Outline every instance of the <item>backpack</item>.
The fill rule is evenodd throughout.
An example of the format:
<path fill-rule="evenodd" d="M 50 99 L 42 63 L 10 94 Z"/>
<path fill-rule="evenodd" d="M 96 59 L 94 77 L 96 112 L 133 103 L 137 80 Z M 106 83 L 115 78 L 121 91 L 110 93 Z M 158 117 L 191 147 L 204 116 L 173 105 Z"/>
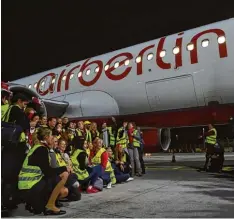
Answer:
<path fill-rule="evenodd" d="M 3 143 L 6 144 L 17 144 L 19 141 L 20 136 L 23 130 L 22 127 L 14 123 L 5 122 L 6 118 L 7 115 L 10 114 L 10 110 L 11 110 L 13 106 L 10 106 L 9 108 L 3 117 L 1 123 L 1 138 Z"/>

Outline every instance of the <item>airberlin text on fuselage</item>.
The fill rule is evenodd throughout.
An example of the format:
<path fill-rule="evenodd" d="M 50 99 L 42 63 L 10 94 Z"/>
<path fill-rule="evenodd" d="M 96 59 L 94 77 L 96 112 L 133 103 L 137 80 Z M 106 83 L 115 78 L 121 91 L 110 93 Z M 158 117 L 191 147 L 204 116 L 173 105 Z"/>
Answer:
<path fill-rule="evenodd" d="M 78 77 L 79 82 L 84 86 L 91 86 L 95 84 L 99 79 L 104 68 L 104 63 L 100 60 L 96 60 L 89 62 L 90 58 L 83 63 L 84 64 L 79 64 L 70 69 L 64 69 L 60 74 L 57 81 L 57 90 L 55 86 L 55 82 L 57 75 L 54 73 L 50 73 L 44 76 L 38 81 L 37 86 L 37 93 L 43 96 L 55 92 L 61 92 L 62 79 L 66 74 L 65 86 L 65 90 L 69 90 L 69 86 L 70 76 L 73 74 L 74 70 L 79 70 L 79 72 L 84 72 L 89 66 L 94 65 L 99 68 L 99 69 L 94 78 L 90 81 L 84 80 L 83 76 Z M 107 70 L 104 70 L 106 75 L 109 79 L 114 81 L 123 79 L 128 75 L 131 70 L 132 66 L 126 66 L 126 69 L 122 73 L 117 75 L 113 74 L 114 69 L 115 71 L 114 63 L 119 60 L 119 66 L 123 66 L 126 60 L 132 61 L 133 55 L 128 52 L 124 52 L 113 57 L 105 64 L 110 66 Z M 224 31 L 220 29 L 210 29 L 196 34 L 191 40 L 194 46 L 194 49 L 190 51 L 190 56 L 191 64 L 195 64 L 198 63 L 197 40 L 203 35 L 209 33 L 213 33 L 217 35 L 217 37 L 222 36 L 226 37 Z M 162 60 L 164 59 L 160 57 L 160 53 L 164 48 L 164 43 L 167 37 L 164 37 L 159 40 L 158 45 L 156 49 L 156 57 L 155 61 L 158 67 L 162 69 L 171 69 L 172 67 L 171 63 L 167 63 Z M 177 54 L 175 54 L 175 66 L 178 67 L 182 66 L 182 49 L 183 33 L 179 33 L 175 45 L 179 48 L 180 52 Z M 142 49 L 136 57 L 140 56 L 142 61 L 136 64 L 137 70 L 136 74 L 140 76 L 143 72 L 142 70 L 143 62 L 142 58 L 148 50 L 155 48 L 154 43 Z M 227 49 L 226 42 L 218 45 L 220 58 L 227 57 Z M 51 84 L 45 89 L 41 90 L 41 84 L 45 79 L 49 79 Z M 120 62 L 120 56 L 122 60 Z M 69 68 L 69 65 L 65 66 Z"/>

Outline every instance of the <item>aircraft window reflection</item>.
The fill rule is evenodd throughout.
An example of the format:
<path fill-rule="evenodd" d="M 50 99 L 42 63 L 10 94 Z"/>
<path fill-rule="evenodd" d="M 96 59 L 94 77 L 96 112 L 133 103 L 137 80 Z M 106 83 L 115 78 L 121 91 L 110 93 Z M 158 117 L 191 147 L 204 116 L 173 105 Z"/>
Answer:
<path fill-rule="evenodd" d="M 147 59 L 150 61 L 153 57 L 153 53 L 149 53 L 151 54 L 148 54 Z"/>
<path fill-rule="evenodd" d="M 55 79 L 53 79 L 52 82 L 53 85 L 55 83 Z"/>
<path fill-rule="evenodd" d="M 42 88 L 45 84 L 45 81 L 44 80 L 41 84 Z"/>
<path fill-rule="evenodd" d="M 32 86 L 31 84 L 27 87 L 29 87 L 30 90 Z"/>
<path fill-rule="evenodd" d="M 104 71 L 108 70 L 109 66 L 110 65 L 106 65 L 104 69 L 106 70 Z"/>
<path fill-rule="evenodd" d="M 141 61 L 141 57 L 139 55 L 136 59 L 136 63 L 142 62 Z"/>
<path fill-rule="evenodd" d="M 218 43 L 221 44 L 225 42 L 226 41 L 225 36 L 221 36 L 219 37 L 218 38 Z"/>
<path fill-rule="evenodd" d="M 130 61 L 128 60 L 126 60 L 124 64 L 125 64 L 125 66 L 129 65 Z"/>
<path fill-rule="evenodd" d="M 114 65 L 115 68 L 118 68 L 119 66 L 119 62 L 116 62 Z"/>
<path fill-rule="evenodd" d="M 37 83 L 35 83 L 34 86 L 35 89 L 37 87 Z"/>
<path fill-rule="evenodd" d="M 180 51 L 179 47 L 174 47 L 173 52 L 174 54 L 178 54 Z"/>
<path fill-rule="evenodd" d="M 166 51 L 164 50 L 162 50 L 159 55 L 160 55 L 161 59 L 163 57 L 165 57 L 166 53 Z"/>
<path fill-rule="evenodd" d="M 65 81 L 66 80 L 66 76 L 67 75 L 63 76 L 62 80 Z"/>
<path fill-rule="evenodd" d="M 90 70 L 89 68 L 86 72 L 86 75 L 89 75 L 91 71 Z"/>
<path fill-rule="evenodd" d="M 187 46 L 187 50 L 190 51 L 194 49 L 194 44 L 193 43 L 189 43 Z"/>
<path fill-rule="evenodd" d="M 70 80 L 74 77 L 74 73 L 73 72 L 70 76 Z"/>
<path fill-rule="evenodd" d="M 95 70 L 96 74 L 99 70 L 99 67 L 96 67 Z"/>
<path fill-rule="evenodd" d="M 210 40 L 206 39 L 204 40 L 203 40 L 201 45 L 203 46 L 201 47 L 208 47 L 209 43 L 209 41 Z"/>
<path fill-rule="evenodd" d="M 79 72 L 78 75 L 78 77 L 81 77 L 82 76 L 82 72 Z"/>

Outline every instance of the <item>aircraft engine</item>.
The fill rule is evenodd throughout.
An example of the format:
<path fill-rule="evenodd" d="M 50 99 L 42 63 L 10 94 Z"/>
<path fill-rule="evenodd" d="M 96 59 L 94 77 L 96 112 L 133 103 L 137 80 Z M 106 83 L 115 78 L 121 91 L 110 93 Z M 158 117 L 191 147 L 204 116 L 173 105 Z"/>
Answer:
<path fill-rule="evenodd" d="M 169 149 L 171 141 L 171 132 L 169 128 L 160 128 L 162 129 L 158 129 L 158 143 L 163 150 L 166 151 Z"/>
<path fill-rule="evenodd" d="M 39 99 L 40 100 L 40 99 L 37 93 L 23 85 L 16 84 L 12 83 L 8 83 L 9 87 L 9 89 L 12 93 L 13 91 L 13 95 L 17 93 L 18 92 L 22 93 L 30 99 L 32 99 L 32 97 L 35 97 Z M 40 110 L 39 114 L 44 115 L 48 116 L 47 115 L 47 111 L 45 105 L 43 101 L 40 101 L 41 107 L 40 106 L 39 112 Z"/>
<path fill-rule="evenodd" d="M 169 149 L 171 141 L 171 132 L 170 128 L 164 128 L 146 127 L 141 127 L 141 129 L 143 132 L 143 136 L 145 143 L 145 152 L 150 153 L 160 152 L 160 148 L 164 149 L 163 150 L 163 151 L 167 151 Z"/>

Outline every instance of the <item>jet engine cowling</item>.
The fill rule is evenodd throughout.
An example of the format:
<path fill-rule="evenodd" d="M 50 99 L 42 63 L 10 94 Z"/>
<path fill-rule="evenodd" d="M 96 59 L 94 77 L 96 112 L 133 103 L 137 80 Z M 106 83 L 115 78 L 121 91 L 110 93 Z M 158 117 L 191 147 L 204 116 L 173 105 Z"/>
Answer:
<path fill-rule="evenodd" d="M 171 141 L 171 132 L 169 128 L 160 128 L 162 129 L 158 129 L 158 143 L 163 150 L 163 151 L 167 151 L 169 149 Z"/>
<path fill-rule="evenodd" d="M 32 99 L 32 97 L 36 97 L 36 98 L 40 99 L 39 95 L 34 91 L 33 90 L 26 87 L 26 86 L 13 83 L 8 83 L 9 87 L 9 89 L 13 94 L 14 95 L 19 92 L 23 94 L 29 98 L 30 99 Z M 47 116 L 47 112 L 46 107 L 43 101 L 40 101 L 40 105 L 41 104 L 39 111 L 41 112 L 38 112 L 39 114 Z"/>
<path fill-rule="evenodd" d="M 147 153 L 151 153 L 160 152 L 161 150 L 166 151 L 169 149 L 171 142 L 171 132 L 170 128 L 163 128 L 145 127 L 141 127 L 141 129 L 143 132 L 143 136 L 145 144 L 145 147 L 144 152 Z"/>

